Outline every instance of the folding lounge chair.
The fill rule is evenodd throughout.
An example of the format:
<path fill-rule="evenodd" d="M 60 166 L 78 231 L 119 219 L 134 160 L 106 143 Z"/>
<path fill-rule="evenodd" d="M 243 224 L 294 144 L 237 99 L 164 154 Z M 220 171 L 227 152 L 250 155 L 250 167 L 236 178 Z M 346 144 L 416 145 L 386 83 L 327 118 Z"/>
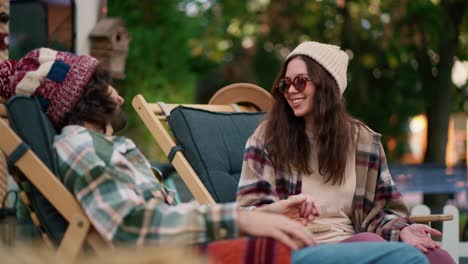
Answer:
<path fill-rule="evenodd" d="M 55 153 L 52 148 L 53 138 L 56 132 L 45 114 L 42 110 L 39 98 L 18 96 L 12 98 L 4 104 L 0 104 L 0 150 L 6 155 L 10 169 L 14 178 L 21 190 L 20 195 L 23 202 L 29 209 L 32 221 L 38 226 L 43 238 L 49 245 L 57 247 L 57 257 L 71 261 L 75 259 L 86 241 L 99 254 L 104 249 L 113 247 L 101 237 L 91 224 L 79 204 L 70 192 L 65 188 L 56 174 L 56 166 Z"/>
<path fill-rule="evenodd" d="M 240 93 L 235 90 L 234 86 L 229 86 L 215 94 L 210 102 L 221 103 L 213 105 L 166 104 L 161 102 L 153 103 L 148 103 L 142 95 L 135 96 L 132 102 L 134 108 L 189 189 L 200 204 L 210 204 L 230 202 L 234 201 L 241 170 L 243 153 L 246 141 L 253 132 L 263 117 L 263 112 L 258 112 L 256 107 L 249 107 L 233 104 L 237 102 L 251 103 L 256 104 L 251 99 L 271 101 L 261 105 L 272 106 L 271 95 L 264 95 L 265 90 L 254 86 L 240 89 Z M 452 215 L 425 215 L 423 216 L 410 216 L 412 220 L 419 223 L 427 223 L 437 221 L 452 220 Z"/>
<path fill-rule="evenodd" d="M 254 94 L 261 98 L 268 98 L 261 104 L 256 104 L 241 94 L 237 98 L 235 93 L 225 97 L 222 92 L 217 94 L 225 98 L 236 98 L 247 104 L 233 104 L 229 102 L 221 104 L 198 105 L 190 104 L 185 105 L 158 103 L 150 104 L 140 95 L 135 96 L 132 103 L 135 109 L 158 143 L 198 202 L 202 204 L 212 204 L 231 201 L 234 199 L 240 172 L 240 168 L 231 168 L 235 170 L 233 177 L 228 176 L 221 178 L 216 176 L 212 177 L 212 173 L 222 172 L 222 168 L 207 171 L 204 176 L 198 177 L 196 172 L 204 169 L 204 162 L 217 157 L 225 161 L 218 160 L 218 164 L 222 164 L 230 160 L 237 161 L 242 156 L 244 141 L 253 131 L 264 114 L 259 111 L 259 107 L 267 108 L 271 107 L 271 95 L 260 87 L 252 85 L 242 92 L 250 96 Z M 199 136 L 205 135 L 212 140 L 224 141 L 225 153 L 218 153 L 208 150 L 220 144 L 199 145 L 195 140 L 191 146 L 202 154 L 203 160 L 191 155 L 190 161 L 180 152 L 181 148 L 170 135 L 163 122 L 175 123 L 186 118 L 186 115 L 194 116 L 206 114 L 207 119 L 201 118 L 198 123 L 188 131 L 197 131 Z M 194 135 L 179 135 L 180 139 L 188 139 Z M 190 163 L 199 165 L 195 172 Z M 229 148 L 233 145 L 242 147 Z M 173 132 L 180 131 L 176 128 Z M 216 117 L 210 115 L 216 113 Z M 238 165 L 236 161 L 234 165 Z"/>
<path fill-rule="evenodd" d="M 210 105 L 230 105 L 229 111 L 241 111 L 239 105 L 245 106 L 248 111 L 260 111 L 265 112 L 271 109 L 273 101 L 272 95 L 262 88 L 254 84 L 248 83 L 236 83 L 226 86 L 217 91 L 210 99 L 208 103 Z M 152 164 L 153 169 L 159 180 L 163 182 L 169 187 L 174 189 L 178 185 L 174 182 L 178 179 L 173 177 L 176 171 L 170 163 L 159 163 L 157 164 Z M 181 189 L 180 184 L 178 188 L 183 192 L 180 193 L 185 200 L 190 199 L 191 194 L 186 194 L 186 188 Z M 177 195 L 175 200 L 180 201 L 180 199 Z M 210 190 L 211 193 L 214 190 Z"/>

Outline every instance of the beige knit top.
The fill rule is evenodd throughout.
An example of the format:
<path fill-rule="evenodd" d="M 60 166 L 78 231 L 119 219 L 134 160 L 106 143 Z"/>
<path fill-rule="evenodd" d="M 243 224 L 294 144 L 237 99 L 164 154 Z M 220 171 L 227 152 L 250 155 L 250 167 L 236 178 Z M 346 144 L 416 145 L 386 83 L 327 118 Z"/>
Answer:
<path fill-rule="evenodd" d="M 312 173 L 311 175 L 304 175 L 302 178 L 302 192 L 310 194 L 319 204 L 321 209 L 321 215 L 315 219 L 314 223 L 318 223 L 330 226 L 330 231 L 319 233 L 313 233 L 319 243 L 335 243 L 347 238 L 355 234 L 350 218 L 352 214 L 352 204 L 356 186 L 355 152 L 351 150 L 347 163 L 345 171 L 345 178 L 343 183 L 339 185 L 332 185 L 330 182 L 324 183 L 326 179 L 319 174 L 318 169 L 317 151 L 314 146 L 313 133 L 307 132 L 311 146 L 311 153 L 310 158 Z"/>

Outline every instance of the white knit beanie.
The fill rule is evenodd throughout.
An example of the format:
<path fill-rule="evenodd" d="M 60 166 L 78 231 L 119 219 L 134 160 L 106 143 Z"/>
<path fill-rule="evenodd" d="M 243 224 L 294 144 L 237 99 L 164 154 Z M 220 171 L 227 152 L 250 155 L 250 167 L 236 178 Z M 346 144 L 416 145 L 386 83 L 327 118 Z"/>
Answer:
<path fill-rule="evenodd" d="M 343 94 L 346 88 L 347 84 L 347 75 L 348 55 L 337 46 L 333 45 L 320 43 L 311 41 L 307 41 L 309 42 L 304 42 L 299 45 L 287 56 L 286 60 L 293 56 L 298 55 L 303 55 L 309 57 L 313 59 L 326 69 L 333 77 L 336 81 L 340 90 L 341 94 Z"/>

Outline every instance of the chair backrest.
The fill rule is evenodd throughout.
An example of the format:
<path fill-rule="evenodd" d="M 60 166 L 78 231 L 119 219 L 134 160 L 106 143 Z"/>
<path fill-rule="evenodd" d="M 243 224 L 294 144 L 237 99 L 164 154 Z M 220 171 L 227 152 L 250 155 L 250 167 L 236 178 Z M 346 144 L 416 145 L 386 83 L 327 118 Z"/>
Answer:
<path fill-rule="evenodd" d="M 43 111 L 38 97 L 33 97 L 15 96 L 6 103 L 9 122 L 10 126 L 23 141 L 56 176 L 58 174 L 56 154 L 53 148 L 53 142 L 56 132 L 50 121 Z M 38 219 L 41 224 L 42 231 L 46 233 L 51 241 L 58 245 L 62 239 L 68 225 L 68 223 L 56 209 L 28 179 L 19 169 L 16 173 L 19 177 L 19 185 L 25 192 Z M 15 160 L 9 159 L 9 167 L 13 169 Z"/>
<path fill-rule="evenodd" d="M 201 204 L 213 204 L 220 202 L 232 201 L 235 197 L 242 159 L 242 154 L 246 139 L 253 131 L 262 115 L 245 115 L 241 112 L 258 112 L 258 107 L 251 103 L 238 105 L 231 101 L 227 104 L 214 105 L 208 104 L 183 104 L 184 108 L 193 108 L 205 110 L 197 112 L 184 112 L 183 108 L 170 112 L 181 104 L 148 103 L 142 95 L 136 95 L 132 101 L 132 105 L 157 142 L 197 201 Z M 207 143 L 199 144 L 197 140 L 192 139 L 192 143 L 186 142 L 186 136 L 194 132 L 194 126 L 202 129 L 210 128 L 199 133 Z M 168 118 L 174 127 L 177 139 L 175 140 L 168 131 L 166 122 Z M 210 162 L 209 166 L 205 164 L 208 159 L 207 152 L 209 152 L 211 157 L 216 157 L 224 163 Z M 246 118 L 250 120 L 248 125 L 243 128 L 238 127 L 244 124 L 242 120 Z M 220 158 L 218 150 L 222 151 L 218 144 L 222 145 L 224 149 L 223 158 Z M 210 136 L 217 139 L 216 145 L 210 140 Z M 241 102 L 249 102 L 250 98 L 245 98 Z M 194 116 L 196 120 L 185 119 Z M 186 159 L 185 154 L 190 157 L 190 161 Z M 239 112 L 230 116 L 230 112 Z M 235 142 L 235 146 L 230 146 L 231 142 Z M 224 191 L 217 191 L 219 187 Z M 252 87 L 252 89 L 264 89 Z M 204 125 L 200 125 L 203 121 Z"/>
<path fill-rule="evenodd" d="M 8 108 L 0 102 L 0 151 L 6 155 L 9 163 L 14 170 L 13 176 L 22 190 L 20 194 L 21 199 L 31 212 L 31 219 L 43 232 L 43 239 L 51 244 L 55 243 L 58 247 L 56 253 L 58 258 L 72 262 L 80 252 L 86 240 L 98 255 L 103 249 L 112 248 L 111 244 L 100 236 L 92 225 L 74 196 L 67 190 L 52 170 L 56 170 L 55 153 L 52 148 L 53 136 L 55 132 L 42 110 L 38 98 L 16 97 L 6 103 Z M 13 127 L 19 132 L 14 132 Z M 22 134 L 21 139 L 17 134 Z M 11 120 L 6 120 L 7 116 Z"/>
<path fill-rule="evenodd" d="M 245 144 L 248 138 L 253 132 L 259 123 L 263 116 L 262 112 L 253 113 L 245 112 L 236 112 L 232 113 L 220 112 L 215 112 L 179 106 L 172 110 L 168 122 L 178 145 L 182 147 L 184 155 L 208 191 L 217 203 L 235 202 L 237 188 L 241 170 L 243 153 Z"/>
<path fill-rule="evenodd" d="M 249 83 L 234 83 L 223 87 L 214 94 L 210 99 L 208 103 L 213 105 L 234 104 L 243 104 L 252 105 L 256 107 L 258 111 L 268 112 L 272 108 L 273 102 L 273 98 L 270 93 L 259 86 Z"/>

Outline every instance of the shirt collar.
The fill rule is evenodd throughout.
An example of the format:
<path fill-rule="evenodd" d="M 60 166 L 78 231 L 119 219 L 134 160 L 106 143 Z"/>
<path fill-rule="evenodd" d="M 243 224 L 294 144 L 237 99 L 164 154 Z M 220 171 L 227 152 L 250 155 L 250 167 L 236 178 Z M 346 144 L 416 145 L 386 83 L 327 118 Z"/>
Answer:
<path fill-rule="evenodd" d="M 67 135 L 71 135 L 85 132 L 99 136 L 104 138 L 113 144 L 115 149 L 119 152 L 121 153 L 125 153 L 134 149 L 136 149 L 136 146 L 134 142 L 130 139 L 125 137 L 115 136 L 107 136 L 101 133 L 90 130 L 82 126 L 76 125 L 68 125 L 63 128 L 61 134 Z"/>

